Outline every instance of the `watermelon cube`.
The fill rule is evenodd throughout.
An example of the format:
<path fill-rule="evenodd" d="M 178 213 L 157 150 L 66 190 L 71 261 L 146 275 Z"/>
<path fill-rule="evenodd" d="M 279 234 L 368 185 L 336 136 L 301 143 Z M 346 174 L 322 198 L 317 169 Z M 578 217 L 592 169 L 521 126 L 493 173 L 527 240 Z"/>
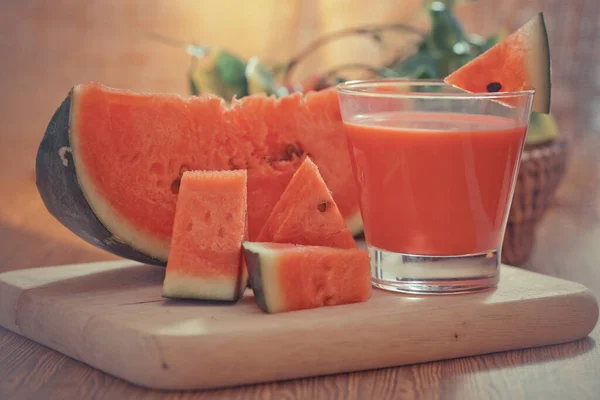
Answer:
<path fill-rule="evenodd" d="M 241 250 L 247 230 L 247 175 L 245 170 L 234 171 L 203 171 L 183 172 L 177 202 L 170 250 L 162 292 L 165 297 L 231 301 L 235 301 L 241 297 L 247 285 L 247 276 Z"/>
<path fill-rule="evenodd" d="M 369 256 L 367 250 L 353 249 L 343 249 L 328 247 L 272 243 L 245 242 L 243 246 L 251 284 L 257 304 L 264 312 L 274 313 L 361 302 L 368 300 L 371 295 L 371 280 Z"/>

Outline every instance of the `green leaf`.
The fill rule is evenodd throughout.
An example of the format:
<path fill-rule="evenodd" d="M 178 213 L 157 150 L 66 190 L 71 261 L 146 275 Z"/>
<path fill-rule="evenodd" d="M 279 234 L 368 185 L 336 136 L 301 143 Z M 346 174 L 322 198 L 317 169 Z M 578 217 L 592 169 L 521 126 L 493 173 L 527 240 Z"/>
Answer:
<path fill-rule="evenodd" d="M 268 95 L 274 94 L 280 96 L 287 93 L 288 90 L 278 85 L 275 79 L 273 72 L 260 63 L 259 57 L 251 57 L 248 61 L 245 70 L 245 75 L 247 82 L 248 94 L 252 94 L 264 92 Z"/>
<path fill-rule="evenodd" d="M 421 51 L 392 66 L 390 69 L 397 75 L 395 76 L 421 79 L 431 79 L 440 77 L 436 60 L 427 52 Z"/>
<path fill-rule="evenodd" d="M 192 71 L 190 70 L 188 74 L 188 79 L 190 87 L 190 93 L 195 96 L 201 95 L 200 94 L 200 90 L 196 84 L 193 78 Z"/>
<path fill-rule="evenodd" d="M 430 0 L 424 4 L 427 9 L 431 8 L 432 3 L 438 2 L 439 3 L 443 3 L 447 8 L 451 9 L 456 5 L 463 3 L 465 3 L 474 2 L 478 0 Z"/>
<path fill-rule="evenodd" d="M 215 58 L 215 68 L 223 84 L 230 88 L 230 91 L 240 97 L 246 96 L 248 94 L 246 77 L 245 73 L 246 63 L 234 55 L 224 51 L 220 51 Z"/>
<path fill-rule="evenodd" d="M 463 54 L 468 52 L 468 44 L 460 24 L 451 11 L 444 3 L 438 1 L 431 3 L 430 14 L 432 25 L 430 36 L 430 50 L 438 53 L 442 56 L 450 54 L 457 55 L 457 46 L 461 49 L 467 47 L 463 50 L 459 50 Z"/>
<path fill-rule="evenodd" d="M 234 96 L 241 97 L 248 95 L 245 73 L 245 63 L 236 57 L 229 53 L 221 51 L 215 51 L 199 59 L 195 59 L 190 68 L 188 75 L 190 82 L 190 89 L 193 94 L 209 93 L 217 95 L 229 102 Z"/>

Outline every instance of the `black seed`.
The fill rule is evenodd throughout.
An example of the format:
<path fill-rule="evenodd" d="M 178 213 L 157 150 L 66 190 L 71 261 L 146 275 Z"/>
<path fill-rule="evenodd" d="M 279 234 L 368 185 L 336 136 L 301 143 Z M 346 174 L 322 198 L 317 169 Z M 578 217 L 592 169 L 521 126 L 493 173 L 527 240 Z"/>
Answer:
<path fill-rule="evenodd" d="M 329 202 L 322 202 L 317 205 L 319 212 L 325 212 L 327 209 L 329 204 L 327 203 Z"/>
<path fill-rule="evenodd" d="M 487 85 L 487 91 L 490 92 L 499 92 L 502 88 L 502 87 L 501 83 L 497 82 L 493 82 Z"/>
<path fill-rule="evenodd" d="M 171 186 L 171 190 L 173 194 L 178 194 L 181 183 L 181 178 L 179 177 L 172 182 Z"/>
<path fill-rule="evenodd" d="M 303 153 L 301 149 L 297 146 L 293 144 L 291 144 L 287 146 L 286 151 L 288 158 L 289 159 L 295 158 L 294 157 L 294 156 L 298 157 L 302 156 Z"/>

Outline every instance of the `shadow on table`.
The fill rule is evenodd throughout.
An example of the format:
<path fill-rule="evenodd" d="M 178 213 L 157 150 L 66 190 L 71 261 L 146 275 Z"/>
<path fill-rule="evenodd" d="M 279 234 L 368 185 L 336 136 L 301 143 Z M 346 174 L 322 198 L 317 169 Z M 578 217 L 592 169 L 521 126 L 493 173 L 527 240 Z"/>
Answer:
<path fill-rule="evenodd" d="M 39 232 L 28 231 L 0 220 L 0 272 L 44 266 L 60 265 L 118 259 L 118 257 L 98 249 L 79 239 L 74 239 L 74 234 L 68 231 L 57 223 L 57 233 L 55 237 Z M 73 235 L 73 238 L 67 238 L 66 235 Z"/>

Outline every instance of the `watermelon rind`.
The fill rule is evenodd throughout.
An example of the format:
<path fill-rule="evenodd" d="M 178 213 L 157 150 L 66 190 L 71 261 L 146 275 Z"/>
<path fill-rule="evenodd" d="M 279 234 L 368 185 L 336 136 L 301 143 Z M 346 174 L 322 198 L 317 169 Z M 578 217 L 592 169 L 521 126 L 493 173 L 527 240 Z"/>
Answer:
<path fill-rule="evenodd" d="M 280 301 L 280 296 L 276 293 L 272 292 L 278 288 L 276 284 L 274 275 L 275 269 L 273 266 L 276 261 L 277 255 L 277 251 L 269 249 L 260 243 L 252 242 L 244 242 L 243 245 L 246 263 L 251 286 L 254 294 L 255 300 L 261 310 L 268 313 L 277 312 L 277 306 Z"/>
<path fill-rule="evenodd" d="M 229 278 L 210 278 L 193 276 L 167 271 L 163 285 L 163 297 L 171 298 L 188 299 L 219 301 L 237 301 L 241 296 L 243 292 L 239 292 L 237 280 L 233 280 Z"/>
<path fill-rule="evenodd" d="M 549 42 L 543 14 L 540 12 L 530 20 L 521 28 L 523 33 L 529 38 L 532 46 L 530 55 L 527 61 L 528 75 L 534 80 L 533 85 L 535 92 L 532 108 L 533 112 L 543 113 L 547 114 L 550 112 L 551 98 L 551 66 Z"/>
<path fill-rule="evenodd" d="M 70 125 L 74 94 L 72 90 L 53 115 L 48 125 L 39 147 L 36 158 L 36 184 L 44 204 L 49 212 L 67 228 L 90 244 L 119 256 L 148 264 L 164 265 L 164 260 L 136 249 L 117 236 L 99 220 L 89 203 L 79 180 L 72 147 Z"/>

